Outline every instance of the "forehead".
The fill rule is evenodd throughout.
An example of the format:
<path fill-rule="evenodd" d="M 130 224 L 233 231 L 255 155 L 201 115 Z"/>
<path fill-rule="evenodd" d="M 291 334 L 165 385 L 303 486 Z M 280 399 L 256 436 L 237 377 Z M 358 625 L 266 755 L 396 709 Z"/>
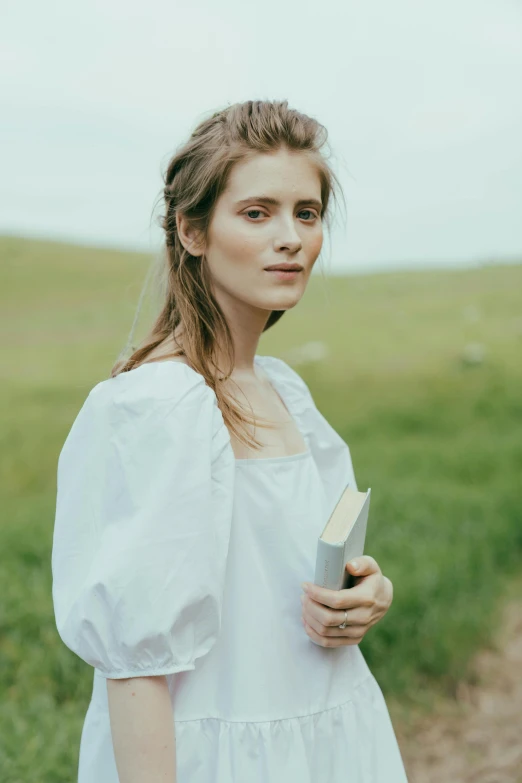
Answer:
<path fill-rule="evenodd" d="M 321 199 L 321 184 L 316 165 L 306 152 L 279 150 L 271 153 L 257 153 L 233 166 L 226 188 L 222 195 L 228 200 L 233 201 L 256 195 L 262 195 L 273 196 L 280 199 L 289 198 L 312 198 Z"/>

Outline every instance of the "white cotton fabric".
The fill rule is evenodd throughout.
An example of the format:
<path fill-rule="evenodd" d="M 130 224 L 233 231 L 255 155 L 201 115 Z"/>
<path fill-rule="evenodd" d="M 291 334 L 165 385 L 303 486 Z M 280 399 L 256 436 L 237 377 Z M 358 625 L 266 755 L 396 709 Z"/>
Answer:
<path fill-rule="evenodd" d="M 268 356 L 254 358 L 286 405 L 305 441 L 307 450 L 287 457 L 236 459 L 214 392 L 199 374 L 181 362 L 167 360 L 147 364 L 98 384 L 89 394 L 70 431 L 59 458 L 57 502 L 52 554 L 53 596 L 57 629 L 64 643 L 94 669 L 93 692 L 84 723 L 79 754 L 79 783 L 118 783 L 109 719 L 106 679 L 166 674 L 173 707 L 178 783 L 405 783 L 406 775 L 383 694 L 357 645 L 326 649 L 310 640 L 301 622 L 301 581 L 313 581 L 317 540 L 346 483 L 357 489 L 349 448 L 316 407 L 304 380 L 282 360 Z"/>

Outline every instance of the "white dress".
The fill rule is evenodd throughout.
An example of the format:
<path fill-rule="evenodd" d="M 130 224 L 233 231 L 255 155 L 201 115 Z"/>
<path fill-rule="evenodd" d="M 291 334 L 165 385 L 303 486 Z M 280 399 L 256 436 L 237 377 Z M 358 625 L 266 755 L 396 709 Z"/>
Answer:
<path fill-rule="evenodd" d="M 68 435 L 58 460 L 58 488 L 52 557 L 53 597 L 57 629 L 64 643 L 94 669 L 93 692 L 81 734 L 78 783 L 118 783 L 109 719 L 106 679 L 166 674 L 172 700 L 177 762 L 177 783 L 405 783 L 406 775 L 383 694 L 357 645 L 326 649 L 310 640 L 301 621 L 301 582 L 313 581 L 317 539 L 347 482 L 356 488 L 349 448 L 316 408 L 305 381 L 281 359 L 268 356 L 255 357 L 288 409 L 307 445 L 307 451 L 286 457 L 236 459 L 215 394 L 201 375 L 183 363 L 170 360 L 146 364 L 96 385 L 89 394 Z"/>

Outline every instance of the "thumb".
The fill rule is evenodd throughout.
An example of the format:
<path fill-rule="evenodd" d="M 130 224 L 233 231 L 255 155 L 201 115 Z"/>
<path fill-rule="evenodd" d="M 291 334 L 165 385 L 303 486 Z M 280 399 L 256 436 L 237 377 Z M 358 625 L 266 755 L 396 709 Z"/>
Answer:
<path fill-rule="evenodd" d="M 350 573 L 359 576 L 368 575 L 372 573 L 377 573 L 380 569 L 377 563 L 373 557 L 365 555 L 363 555 L 348 561 L 346 566 Z"/>

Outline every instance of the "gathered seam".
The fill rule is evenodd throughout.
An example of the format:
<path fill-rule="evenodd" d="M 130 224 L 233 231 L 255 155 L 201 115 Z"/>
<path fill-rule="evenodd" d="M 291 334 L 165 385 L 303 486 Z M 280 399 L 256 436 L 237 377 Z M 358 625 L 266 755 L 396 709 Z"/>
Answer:
<path fill-rule="evenodd" d="M 189 719 L 176 719 L 174 716 L 175 724 L 206 721 L 211 720 L 218 721 L 225 724 L 246 724 L 250 725 L 269 724 L 303 719 L 326 713 L 330 711 L 344 707 L 353 701 L 354 692 L 362 685 L 370 679 L 373 679 L 373 674 L 369 672 L 354 684 L 350 698 L 339 704 L 319 710 L 314 712 L 285 717 L 259 721 L 251 720 L 242 721 L 238 720 L 228 720 L 213 716 L 206 716 Z"/>
<path fill-rule="evenodd" d="M 187 662 L 187 663 L 175 665 L 174 667 L 162 667 L 140 671 L 136 670 L 116 671 L 110 673 L 106 673 L 97 667 L 94 667 L 95 674 L 105 679 L 126 679 L 153 676 L 168 676 L 185 671 L 190 671 L 196 668 L 194 662 Z"/>

